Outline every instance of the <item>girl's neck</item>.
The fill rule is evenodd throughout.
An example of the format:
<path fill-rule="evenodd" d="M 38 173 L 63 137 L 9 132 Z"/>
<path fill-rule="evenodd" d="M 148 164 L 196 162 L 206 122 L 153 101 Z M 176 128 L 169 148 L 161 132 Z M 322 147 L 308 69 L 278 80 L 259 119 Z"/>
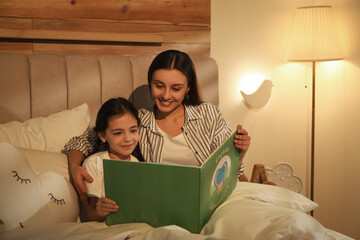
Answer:
<path fill-rule="evenodd" d="M 130 161 L 130 155 L 126 156 L 117 154 L 110 149 L 108 151 L 109 156 L 111 160 L 119 160 L 126 161 Z"/>

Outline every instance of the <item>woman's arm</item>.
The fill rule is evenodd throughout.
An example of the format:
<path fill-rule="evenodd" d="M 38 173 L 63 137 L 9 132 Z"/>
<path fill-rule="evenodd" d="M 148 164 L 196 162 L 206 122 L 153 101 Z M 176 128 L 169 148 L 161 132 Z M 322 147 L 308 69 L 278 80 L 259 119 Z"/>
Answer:
<path fill-rule="evenodd" d="M 95 197 L 90 197 L 89 199 L 89 203 L 86 207 L 89 222 L 90 221 L 96 221 L 100 222 L 104 221 L 107 215 L 112 212 L 117 212 L 118 208 L 118 207 L 114 201 L 110 199 L 103 197 L 99 198 Z"/>
<path fill-rule="evenodd" d="M 216 133 L 214 136 L 211 147 L 213 149 L 215 149 L 225 141 L 233 132 L 228 124 L 223 117 L 220 111 L 217 107 L 208 104 L 209 109 L 205 112 L 209 113 L 208 119 L 213 121 L 215 125 L 215 129 L 212 130 Z M 235 147 L 240 150 L 239 161 L 238 179 L 242 181 L 247 181 L 247 177 L 244 174 L 244 169 L 243 160 L 250 145 L 250 141 L 251 139 L 246 130 L 240 128 L 240 124 L 237 127 L 237 133 L 235 136 L 234 143 Z"/>
<path fill-rule="evenodd" d="M 68 151 L 68 162 L 70 171 L 73 181 L 75 187 L 79 195 L 80 200 L 86 205 L 88 204 L 87 191 L 84 181 L 85 180 L 90 183 L 93 182 L 93 179 L 83 167 L 80 166 L 85 158 L 84 154 L 76 150 L 72 149 Z"/>
<path fill-rule="evenodd" d="M 68 161 L 70 173 L 73 180 L 74 185 L 79 195 L 81 201 L 86 205 L 87 203 L 87 192 L 83 180 L 90 182 L 94 181 L 93 179 L 81 165 L 84 159 L 92 153 L 93 153 L 98 146 L 98 140 L 97 142 L 98 137 L 96 133 L 91 129 L 87 129 L 82 135 L 74 137 L 66 144 L 64 148 L 68 153 Z"/>

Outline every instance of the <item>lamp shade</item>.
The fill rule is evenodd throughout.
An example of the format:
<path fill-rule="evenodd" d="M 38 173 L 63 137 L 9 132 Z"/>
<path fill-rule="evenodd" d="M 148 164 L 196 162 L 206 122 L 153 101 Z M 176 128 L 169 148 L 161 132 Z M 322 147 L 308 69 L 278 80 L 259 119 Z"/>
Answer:
<path fill-rule="evenodd" d="M 293 26 L 291 30 L 286 59 L 289 61 L 314 61 L 312 62 L 320 61 L 339 60 L 343 58 L 341 51 L 339 38 L 337 33 L 335 21 L 332 12 L 331 6 L 312 6 L 308 7 L 301 7 L 296 10 Z"/>

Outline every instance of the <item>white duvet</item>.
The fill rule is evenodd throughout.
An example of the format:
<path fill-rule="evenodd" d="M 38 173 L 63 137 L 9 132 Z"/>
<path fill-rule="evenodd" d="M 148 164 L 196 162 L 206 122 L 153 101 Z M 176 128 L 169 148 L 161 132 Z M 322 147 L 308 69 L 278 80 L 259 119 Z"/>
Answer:
<path fill-rule="evenodd" d="M 79 223 L 66 223 L 58 224 L 43 228 L 24 229 L 15 231 L 10 231 L 0 235 L 0 239 L 32 239 L 36 240 L 47 239 L 67 239 L 76 240 L 80 239 L 123 240 L 128 239 L 139 240 L 162 239 L 178 240 L 183 239 L 214 239 L 275 240 L 281 239 L 284 240 L 311 239 L 322 240 L 347 240 L 352 239 L 342 234 L 325 228 L 316 220 L 307 213 L 317 207 L 318 205 L 301 195 L 284 188 L 274 186 L 240 182 L 237 185 L 235 190 L 223 204 L 217 208 L 208 222 L 203 228 L 201 234 L 193 234 L 184 229 L 174 225 L 154 228 L 145 223 L 133 223 L 116 225 L 109 227 L 102 223 L 95 222 Z"/>

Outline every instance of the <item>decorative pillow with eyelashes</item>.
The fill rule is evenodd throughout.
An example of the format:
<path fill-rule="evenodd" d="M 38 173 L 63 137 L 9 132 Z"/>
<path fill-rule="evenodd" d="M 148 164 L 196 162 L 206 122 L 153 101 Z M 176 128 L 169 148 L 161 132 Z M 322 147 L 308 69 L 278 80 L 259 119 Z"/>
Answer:
<path fill-rule="evenodd" d="M 40 227 L 62 222 L 75 222 L 79 216 L 79 211 L 76 193 L 70 182 L 60 175 L 54 172 L 42 172 L 38 174 L 33 170 L 25 156 L 15 147 L 9 143 L 5 142 L 0 142 L 0 218 L 4 225 L 1 229 L 5 232 L 11 230 L 34 227 Z"/>

